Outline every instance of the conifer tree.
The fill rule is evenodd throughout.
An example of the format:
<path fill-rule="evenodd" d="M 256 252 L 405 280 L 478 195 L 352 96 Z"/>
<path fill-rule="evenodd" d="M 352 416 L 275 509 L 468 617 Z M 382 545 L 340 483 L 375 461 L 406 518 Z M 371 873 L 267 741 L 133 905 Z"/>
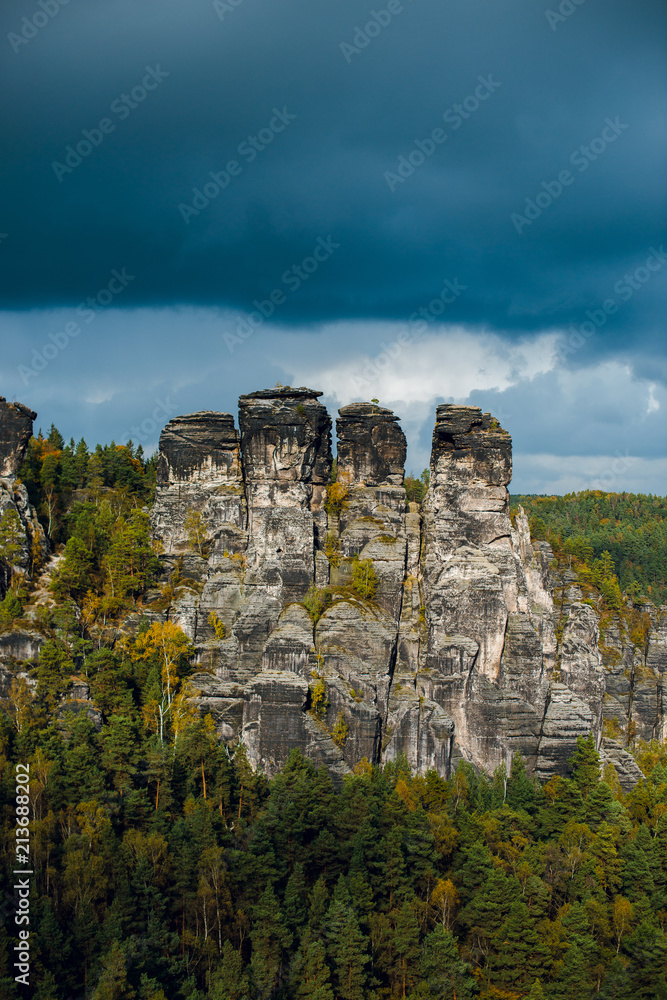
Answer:
<path fill-rule="evenodd" d="M 292 987 L 291 994 L 296 1000 L 334 1000 L 334 994 L 332 989 L 330 972 L 326 959 L 326 950 L 322 940 L 313 936 L 311 931 L 307 930 L 302 939 L 294 961 L 291 980 Z"/>
<path fill-rule="evenodd" d="M 595 739 L 591 733 L 586 739 L 580 735 L 577 739 L 577 748 L 570 762 L 572 777 L 585 799 L 591 791 L 600 781 L 600 757 L 595 745 Z"/>
<path fill-rule="evenodd" d="M 243 971 L 243 959 L 237 950 L 233 948 L 230 941 L 226 939 L 224 943 L 220 962 L 218 968 L 211 981 L 211 986 L 208 996 L 211 1000 L 245 1000 L 249 993 L 248 975 Z"/>
<path fill-rule="evenodd" d="M 286 925 L 293 934 L 306 922 L 307 906 L 306 886 L 302 862 L 297 862 L 294 871 L 288 880 L 283 901 L 283 907 Z"/>
<path fill-rule="evenodd" d="M 261 1000 L 268 1000 L 278 984 L 287 949 L 291 944 L 292 936 L 286 926 L 273 889 L 269 884 L 265 890 L 253 913 L 253 927 L 251 935 L 252 953 L 250 968 L 252 984 Z"/>
<path fill-rule="evenodd" d="M 422 983 L 427 989 L 426 995 L 441 998 L 445 1000 L 470 1000 L 478 995 L 479 989 L 468 965 L 461 959 L 454 935 L 439 924 L 425 939 L 423 952 L 419 967 Z"/>
<path fill-rule="evenodd" d="M 524 989 L 537 978 L 542 977 L 550 964 L 548 950 L 541 942 L 527 907 L 523 902 L 517 900 L 511 904 L 507 919 L 500 929 L 495 946 L 495 957 L 491 964 L 493 971 L 491 979 L 495 984 L 502 985 L 509 988 L 518 986 Z"/>
<path fill-rule="evenodd" d="M 419 927 L 412 904 L 406 900 L 396 915 L 392 939 L 392 943 L 395 960 L 395 971 L 401 987 L 401 996 L 405 998 L 407 988 L 412 985 L 412 978 L 411 971 L 419 952 Z"/>
<path fill-rule="evenodd" d="M 365 1000 L 365 990 L 367 978 L 366 967 L 370 959 L 368 952 L 368 939 L 361 931 L 357 920 L 352 910 L 348 909 L 343 920 L 334 930 L 329 946 L 335 969 L 336 996 L 342 1000 Z"/>

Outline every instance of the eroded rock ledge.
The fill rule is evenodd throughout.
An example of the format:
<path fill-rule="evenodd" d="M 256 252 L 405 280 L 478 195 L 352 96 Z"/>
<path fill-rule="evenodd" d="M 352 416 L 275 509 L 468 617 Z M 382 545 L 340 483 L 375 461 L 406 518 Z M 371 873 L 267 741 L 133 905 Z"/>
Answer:
<path fill-rule="evenodd" d="M 564 772 L 578 735 L 601 731 L 606 691 L 595 616 L 588 606 L 572 601 L 559 644 L 545 543 L 531 544 L 526 517 L 510 522 L 507 486 L 511 477 L 511 438 L 490 415 L 477 408 L 445 404 L 437 408 L 429 489 L 421 506 L 407 503 L 403 484 L 406 443 L 396 415 L 374 403 L 352 403 L 338 411 L 337 483 L 332 483 L 331 420 L 316 390 L 276 387 L 240 397 L 238 433 L 231 414 L 201 412 L 173 419 L 162 433 L 153 530 L 164 546 L 164 564 L 195 583 L 166 613 L 183 627 L 197 647 L 200 708 L 213 714 L 222 739 L 244 741 L 252 764 L 272 774 L 294 746 L 339 775 L 347 772 L 363 757 L 378 763 L 404 753 L 417 772 L 433 768 L 445 776 L 461 756 L 489 772 L 521 751 L 530 770 L 543 778 Z M 375 583 L 372 599 L 350 587 L 357 559 L 372 567 Z M 199 517 L 207 536 L 206 551 L 196 552 L 188 538 L 188 515 Z M 616 746 L 606 754 L 627 783 L 637 778 L 624 750 Z M 664 644 L 651 656 L 660 686 L 667 670 Z"/>

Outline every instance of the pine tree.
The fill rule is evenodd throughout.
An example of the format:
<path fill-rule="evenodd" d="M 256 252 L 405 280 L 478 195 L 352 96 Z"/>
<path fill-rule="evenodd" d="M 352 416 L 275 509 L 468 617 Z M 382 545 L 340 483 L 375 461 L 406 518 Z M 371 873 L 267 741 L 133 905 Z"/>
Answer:
<path fill-rule="evenodd" d="M 406 900 L 396 915 L 392 940 L 393 951 L 395 960 L 394 970 L 401 985 L 401 996 L 405 998 L 407 986 L 412 984 L 414 977 L 413 964 L 418 955 L 419 927 L 412 904 Z"/>
<path fill-rule="evenodd" d="M 250 967 L 252 984 L 261 1000 L 267 1000 L 273 993 L 278 983 L 286 950 L 291 944 L 292 936 L 286 926 L 273 889 L 269 884 L 265 890 L 253 913 L 253 929 L 251 934 L 252 954 Z"/>
<path fill-rule="evenodd" d="M 646 826 L 641 824 L 635 837 L 626 847 L 622 853 L 624 863 L 623 874 L 623 891 L 629 900 L 635 902 L 642 896 L 650 897 L 656 889 L 651 872 L 652 850 L 651 836 Z"/>
<path fill-rule="evenodd" d="M 306 906 L 307 902 L 306 887 L 302 863 L 297 862 L 294 871 L 288 880 L 283 901 L 283 907 L 286 925 L 293 934 L 306 922 L 307 911 Z"/>
<path fill-rule="evenodd" d="M 420 967 L 421 978 L 428 991 L 427 996 L 442 998 L 442 1000 L 471 1000 L 478 995 L 478 987 L 469 967 L 461 958 L 455 939 L 451 932 L 439 925 L 425 938 Z"/>
<path fill-rule="evenodd" d="M 307 930 L 301 942 L 294 961 L 291 979 L 292 990 L 290 995 L 299 1000 L 334 1000 L 334 996 L 330 976 L 330 971 L 326 961 L 326 951 L 323 941 L 313 936 L 311 931 Z"/>
<path fill-rule="evenodd" d="M 366 974 L 366 966 L 370 959 L 368 952 L 368 939 L 361 931 L 357 920 L 353 912 L 348 909 L 345 921 L 332 939 L 330 946 L 335 968 L 336 996 L 342 1000 L 365 1000 Z"/>
<path fill-rule="evenodd" d="M 309 897 L 309 926 L 312 932 L 316 935 L 320 933 L 324 923 L 329 904 L 329 895 L 324 877 L 320 876 L 312 890 Z"/>
<path fill-rule="evenodd" d="M 585 739 L 581 735 L 577 739 L 577 748 L 570 761 L 570 766 L 573 779 L 585 799 L 591 791 L 600 781 L 600 756 L 596 748 L 594 737 L 592 733 Z"/>
<path fill-rule="evenodd" d="M 533 811 L 535 802 L 535 788 L 527 774 L 523 757 L 519 754 L 514 754 L 509 777 L 507 783 L 506 799 L 507 805 L 516 810 L 522 809 L 530 813 Z"/>
<path fill-rule="evenodd" d="M 224 943 L 220 962 L 216 971 L 212 978 L 209 993 L 209 1000 L 243 1000 L 249 993 L 248 975 L 243 972 L 243 961 L 241 955 L 232 946 L 230 941 L 226 939 Z"/>
<path fill-rule="evenodd" d="M 491 977 L 493 982 L 508 987 L 517 987 L 528 988 L 529 984 L 546 972 L 549 961 L 549 951 L 541 943 L 533 921 L 525 904 L 517 900 L 511 904 L 508 916 L 494 941 L 495 954 L 489 965 L 493 970 Z"/>
<path fill-rule="evenodd" d="M 632 959 L 631 973 L 632 989 L 632 997 L 648 1000 L 667 1000 L 667 937 L 663 931 L 655 926 L 651 921 L 645 920 L 639 924 L 626 944 L 626 948 Z"/>
<path fill-rule="evenodd" d="M 92 1000 L 133 1000 L 136 995 L 128 983 L 125 955 L 118 942 L 114 940 L 110 949 L 103 961 L 102 969 L 97 987 L 92 996 Z"/>
<path fill-rule="evenodd" d="M 556 1000 L 580 1000 L 584 996 L 588 997 L 592 996 L 593 984 L 585 956 L 578 944 L 573 944 L 566 951 L 561 962 L 557 963 L 557 979 L 552 988 L 552 994 Z"/>
<path fill-rule="evenodd" d="M 601 988 L 595 1000 L 633 1000 L 633 992 L 630 977 L 623 963 L 618 957 L 614 957 L 606 972 Z"/>

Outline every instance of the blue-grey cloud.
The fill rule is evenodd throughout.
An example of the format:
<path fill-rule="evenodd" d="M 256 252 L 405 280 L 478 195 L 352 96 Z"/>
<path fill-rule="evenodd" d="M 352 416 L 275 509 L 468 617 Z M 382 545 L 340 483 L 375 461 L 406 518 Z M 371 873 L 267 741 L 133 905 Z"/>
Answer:
<path fill-rule="evenodd" d="M 0 37 L 5 38 L 3 134 L 10 137 L 5 152 L 1 212 L 4 256 L 0 289 L 5 306 L 72 304 L 102 285 L 111 268 L 125 265 L 136 277 L 122 305 L 209 305 L 248 308 L 277 284 L 283 272 L 310 254 L 316 237 L 332 235 L 342 246 L 334 261 L 286 303 L 278 322 L 314 322 L 345 318 L 400 319 L 431 297 L 444 277 L 458 277 L 468 290 L 452 308 L 454 321 L 490 324 L 509 333 L 575 322 L 661 239 L 664 154 L 661 31 L 663 12 L 659 0 L 634 5 L 627 0 L 588 0 L 563 22 L 549 20 L 546 6 L 517 2 L 510 7 L 487 0 L 406 0 L 389 20 L 350 0 L 320 6 L 301 0 L 250 0 L 217 8 L 210 0 L 164 1 L 159 8 L 129 0 L 72 0 L 14 52 L 10 40 L 33 10 L 17 2 L 3 6 Z M 602 353 L 631 333 L 653 351 L 662 348 L 657 325 L 665 282 L 656 281 L 631 301 L 595 348 Z M 510 217 L 531 214 L 539 213 L 518 232 Z M 568 169 L 573 179 L 557 194 L 561 171 Z M 186 223 L 178 205 L 200 206 Z M 238 164 L 223 190 L 225 171 L 230 160 Z M 285 126 L 276 110 L 295 116 Z M 436 128 L 445 136 L 438 145 L 431 137 Z"/>
<path fill-rule="evenodd" d="M 366 6 L 347 0 L 325 5 L 299 0 L 165 0 L 158 6 L 133 0 L 10 0 L 0 11 L 3 159 L 0 211 L 0 316 L 3 327 L 0 392 L 35 407 L 45 427 L 54 419 L 64 433 L 96 440 L 120 439 L 131 429 L 148 449 L 156 444 L 161 419 L 204 406 L 234 412 L 239 393 L 305 372 L 325 389 L 329 405 L 377 394 L 360 375 L 404 329 L 421 367 L 402 366 L 381 388 L 404 418 L 415 468 L 427 462 L 433 404 L 447 398 L 466 399 L 497 411 L 514 435 L 521 486 L 578 485 L 593 461 L 609 462 L 629 448 L 636 457 L 635 482 L 663 491 L 665 348 L 665 96 L 664 9 L 660 0 L 589 0 L 576 4 L 498 3 L 494 0 L 394 0 Z M 430 388 L 414 394 L 421 378 Z"/>

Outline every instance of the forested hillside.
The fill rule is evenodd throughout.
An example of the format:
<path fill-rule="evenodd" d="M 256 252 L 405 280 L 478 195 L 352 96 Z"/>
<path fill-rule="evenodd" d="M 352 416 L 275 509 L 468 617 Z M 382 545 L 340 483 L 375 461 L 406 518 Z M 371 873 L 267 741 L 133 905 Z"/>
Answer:
<path fill-rule="evenodd" d="M 208 720 L 193 721 L 163 743 L 145 730 L 137 695 L 147 683 L 136 658 L 126 658 L 116 670 L 105 654 L 90 662 L 106 707 L 101 732 L 82 715 L 55 725 L 29 712 L 15 726 L 6 715 L 2 723 L 2 817 L 5 852 L 13 839 L 13 761 L 29 760 L 37 802 L 33 836 L 37 889 L 33 896 L 34 971 L 40 1000 L 80 997 L 156 1000 L 303 998 L 364 1000 L 375 997 L 452 998 L 667 998 L 667 767 L 664 753 L 653 753 L 650 778 L 624 798 L 610 774 L 600 781 L 593 743 L 581 741 L 570 779 L 555 778 L 543 787 L 528 780 L 518 757 L 509 776 L 502 770 L 485 780 L 463 763 L 448 783 L 432 772 L 416 779 L 400 761 L 382 770 L 363 763 L 335 790 L 325 769 L 317 771 L 295 751 L 281 774 L 268 783 L 249 769 L 241 747 L 232 755 L 218 744 Z M 2 929 L 2 996 L 18 997 L 9 973 L 10 940 Z M 12 903 L 5 866 L 3 898 Z"/>
<path fill-rule="evenodd" d="M 529 779 L 520 756 L 488 778 L 461 762 L 449 782 L 432 770 L 415 777 L 403 756 L 381 768 L 362 760 L 348 777 L 336 780 L 295 752 L 271 781 L 251 769 L 243 743 L 220 744 L 212 715 L 200 716 L 193 703 L 193 645 L 180 627 L 158 615 L 199 584 L 175 569 L 166 577 L 148 527 L 156 464 L 132 446 L 67 445 L 54 427 L 32 439 L 20 474 L 57 556 L 40 578 L 36 551 L 32 590 L 18 574 L 0 607 L 0 639 L 25 630 L 41 637 L 39 655 L 12 666 L 0 707 L 0 799 L 3 923 L 0 933 L 0 997 L 23 996 L 13 979 L 15 764 L 30 764 L 33 876 L 31 904 L 32 980 L 38 1000 L 377 1000 L 388 998 L 601 1000 L 667 997 L 667 751 L 657 743 L 636 743 L 635 754 L 648 779 L 624 795 L 611 765 L 601 774 L 593 739 L 579 741 L 569 778 L 554 777 L 545 784 Z M 538 538 L 548 538 L 554 549 L 556 579 L 574 573 L 588 602 L 609 618 L 621 608 L 631 630 L 643 627 L 627 597 L 664 594 L 664 499 L 584 493 L 564 498 L 520 498 Z M 646 571 L 630 540 L 641 535 L 655 557 Z M 207 545 L 195 516 L 188 527 L 193 554 Z M 409 480 L 410 499 L 420 502 L 428 481 L 428 474 Z M 9 520 L 0 533 L 0 559 L 11 535 Z M 212 615 L 211 630 L 222 640 L 225 627 Z"/>
<path fill-rule="evenodd" d="M 646 751 L 643 763 L 651 776 L 628 796 L 621 796 L 611 773 L 600 781 L 593 743 L 581 741 L 570 779 L 555 778 L 543 787 L 528 780 L 518 757 L 509 776 L 502 770 L 487 780 L 462 763 L 449 783 L 431 773 L 416 779 L 400 761 L 381 770 L 362 763 L 339 789 L 295 751 L 281 774 L 269 782 L 249 770 L 241 747 L 233 755 L 219 745 L 208 719 L 172 724 L 164 742 L 142 724 L 141 695 L 150 685 L 152 651 L 145 641 L 146 656 L 91 655 L 87 668 L 105 715 L 100 733 L 86 716 L 49 720 L 49 691 L 43 688 L 37 709 L 22 708 L 1 720 L 3 850 L 12 844 L 14 761 L 30 761 L 36 808 L 33 837 L 37 898 L 33 898 L 34 967 L 42 1000 L 84 996 L 174 1000 L 264 998 L 480 997 L 511 998 L 667 997 L 667 761 L 663 750 Z M 18 996 L 8 972 L 11 940 L 3 929 L 2 997 Z M 5 853 L 3 897 L 11 903 Z"/>
<path fill-rule="evenodd" d="M 133 606 L 149 584 L 156 579 L 160 567 L 149 536 L 148 505 L 153 496 L 155 480 L 155 460 L 144 461 L 141 447 L 108 445 L 89 450 L 84 440 L 66 445 L 57 429 L 52 426 L 46 438 L 40 433 L 30 441 L 19 479 L 27 488 L 30 501 L 37 511 L 51 545 L 62 552 L 58 567 L 50 577 L 52 596 L 60 606 L 58 617 L 78 615 L 83 635 L 116 621 Z M 17 580 L 0 605 L 0 628 L 7 627 L 21 620 L 23 609 L 30 598 L 22 580 Z M 0 560 L 3 554 L 3 540 L 11 531 L 11 515 L 5 515 L 6 526 L 0 518 Z M 40 553 L 33 552 L 33 573 L 40 571 Z M 43 607 L 39 613 L 46 628 L 50 628 L 49 615 Z"/>
<path fill-rule="evenodd" d="M 511 496 L 513 510 L 522 505 L 529 518 L 532 538 L 548 540 L 557 555 L 562 555 L 574 563 L 583 580 L 601 581 L 615 575 L 621 590 L 631 597 L 645 597 L 657 605 L 667 603 L 667 498 L 649 495 L 588 491 L 562 496 Z"/>

